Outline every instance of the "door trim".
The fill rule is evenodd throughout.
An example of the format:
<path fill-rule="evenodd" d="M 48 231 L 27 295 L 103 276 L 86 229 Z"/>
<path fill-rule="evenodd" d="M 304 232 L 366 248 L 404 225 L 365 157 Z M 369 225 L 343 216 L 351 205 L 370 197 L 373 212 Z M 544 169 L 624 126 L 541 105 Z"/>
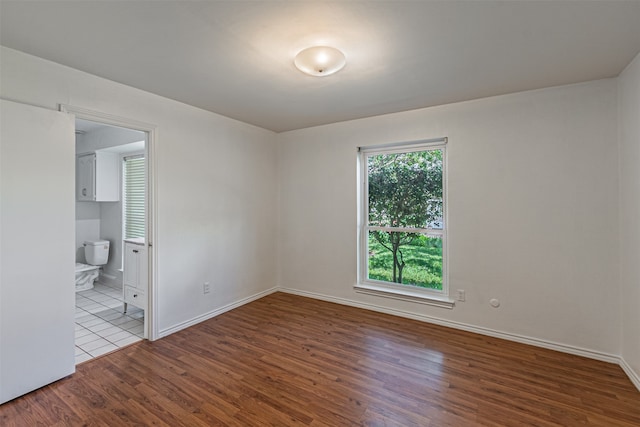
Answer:
<path fill-rule="evenodd" d="M 120 127 L 146 132 L 148 140 L 145 146 L 145 155 L 147 159 L 147 182 L 148 186 L 146 208 L 146 223 L 147 227 L 145 240 L 148 253 L 148 278 L 149 282 L 148 303 L 148 309 L 144 317 L 148 319 L 145 334 L 148 340 L 152 341 L 159 338 L 157 315 L 157 252 L 158 242 L 156 229 L 157 219 L 157 195 L 156 152 L 157 126 L 152 124 L 125 117 L 118 116 L 76 106 L 64 104 L 59 104 L 59 111 L 75 115 L 77 118 Z"/>

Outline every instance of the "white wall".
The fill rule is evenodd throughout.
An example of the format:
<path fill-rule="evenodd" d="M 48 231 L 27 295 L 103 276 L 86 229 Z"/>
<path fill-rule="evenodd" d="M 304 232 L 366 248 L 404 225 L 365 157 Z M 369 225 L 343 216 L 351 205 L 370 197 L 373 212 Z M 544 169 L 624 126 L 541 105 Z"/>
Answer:
<path fill-rule="evenodd" d="M 351 303 L 367 305 L 436 321 L 457 322 L 490 332 L 505 333 L 563 345 L 570 350 L 586 349 L 590 355 L 606 358 L 620 353 L 617 251 L 618 215 L 617 205 L 616 80 L 612 79 L 508 95 L 340 123 L 279 134 L 280 194 L 279 284 L 287 289 Z M 356 281 L 356 147 L 431 138 L 448 137 L 449 261 L 451 290 L 465 289 L 467 301 L 458 304 L 451 310 L 355 293 L 353 287 Z M 499 298 L 502 304 L 497 310 L 488 305 L 491 298 Z"/>
<path fill-rule="evenodd" d="M 622 316 L 622 343 L 621 354 L 628 368 L 634 371 L 630 374 L 640 389 L 640 262 L 640 192 L 640 54 L 619 76 L 618 83 L 619 114 L 620 182 L 620 283 L 621 289 L 620 300 Z"/>
<path fill-rule="evenodd" d="M 276 285 L 276 203 L 277 190 L 276 171 L 277 151 L 274 133 L 34 57 L 2 47 L 0 51 L 0 96 L 55 109 L 59 103 L 67 104 L 157 125 L 156 163 L 157 213 L 157 237 L 154 247 L 157 252 L 158 322 L 160 332 L 178 327 L 230 304 L 266 291 Z M 201 283 L 207 280 L 211 282 L 212 292 L 203 296 Z M 42 220 L 47 222 L 47 213 L 42 211 Z"/>
<path fill-rule="evenodd" d="M 75 206 L 76 225 L 75 228 L 75 245 L 76 251 L 75 256 L 76 262 L 85 263 L 86 261 L 84 254 L 83 242 L 89 240 L 97 240 L 100 236 L 100 205 L 96 202 L 80 202 L 76 201 Z M 75 146 L 76 154 L 78 154 L 78 150 L 84 151 L 83 147 L 86 145 L 84 135 L 75 134 L 76 141 Z M 74 190 L 74 199 L 75 197 L 75 188 Z"/>
<path fill-rule="evenodd" d="M 76 250 L 75 255 L 76 262 L 86 263 L 86 259 L 84 253 L 83 241 L 96 240 L 100 240 L 100 228 L 101 224 L 100 213 L 100 207 L 98 202 L 77 202 L 76 200 L 75 245 Z"/>
<path fill-rule="evenodd" d="M 122 273 L 118 270 L 122 269 L 123 245 L 123 240 L 122 201 L 116 202 L 100 202 L 100 239 L 108 240 L 110 243 L 109 258 L 107 263 L 103 268 L 103 272 L 116 282 L 112 284 L 122 284 Z"/>
<path fill-rule="evenodd" d="M 623 240 L 621 252 L 631 248 L 627 266 L 618 267 L 618 219 L 623 234 L 635 224 L 621 212 L 628 203 L 637 207 L 637 162 L 630 157 L 638 154 L 636 121 L 622 120 L 621 134 L 632 133 L 620 144 L 622 189 L 618 201 L 617 81 L 612 79 L 496 97 L 294 131 L 280 135 L 5 48 L 0 48 L 0 96 L 52 108 L 63 103 L 158 125 L 156 154 L 158 311 L 160 331 L 169 331 L 278 285 L 291 290 L 481 330 L 526 337 L 602 356 L 622 354 L 638 370 L 637 328 L 637 304 L 618 291 L 620 273 L 631 295 L 637 291 L 637 239 Z M 448 136 L 450 287 L 467 291 L 467 301 L 450 310 L 354 293 L 356 274 L 356 150 L 357 146 Z M 620 92 L 638 86 L 637 60 L 620 81 Z M 637 95 L 625 111 L 632 119 L 637 116 Z M 212 282 L 212 294 L 201 295 L 204 280 Z M 496 296 L 503 304 L 496 310 L 487 301 Z"/>

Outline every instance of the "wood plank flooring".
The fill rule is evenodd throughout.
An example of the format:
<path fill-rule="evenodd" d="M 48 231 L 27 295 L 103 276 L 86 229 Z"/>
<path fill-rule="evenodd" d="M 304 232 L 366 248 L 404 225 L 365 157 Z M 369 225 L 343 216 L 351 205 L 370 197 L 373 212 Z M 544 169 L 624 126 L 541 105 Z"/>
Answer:
<path fill-rule="evenodd" d="M 78 366 L 77 372 L 70 377 L 0 406 L 0 426 L 117 426 L 138 425 L 175 426 L 574 426 L 640 426 L 640 395 L 619 366 L 411 320 L 282 293 L 278 292 L 155 342 L 142 342 Z"/>

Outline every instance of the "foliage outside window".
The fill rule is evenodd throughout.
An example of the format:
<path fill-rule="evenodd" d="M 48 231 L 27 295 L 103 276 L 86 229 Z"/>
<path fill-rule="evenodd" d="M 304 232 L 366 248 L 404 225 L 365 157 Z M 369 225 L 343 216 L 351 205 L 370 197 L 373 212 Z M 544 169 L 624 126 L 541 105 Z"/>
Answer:
<path fill-rule="evenodd" d="M 446 288 L 444 269 L 445 215 L 444 180 L 445 146 L 443 142 L 436 144 L 411 144 L 382 148 L 366 148 L 361 150 L 361 168 L 363 187 L 360 251 L 361 257 L 361 281 L 370 282 L 381 285 L 442 293 Z"/>

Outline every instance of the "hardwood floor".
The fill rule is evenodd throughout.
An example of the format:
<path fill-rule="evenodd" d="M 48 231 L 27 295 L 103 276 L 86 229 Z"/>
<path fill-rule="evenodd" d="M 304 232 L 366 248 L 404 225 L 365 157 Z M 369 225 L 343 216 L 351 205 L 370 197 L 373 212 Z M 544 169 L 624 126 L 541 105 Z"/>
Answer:
<path fill-rule="evenodd" d="M 288 426 L 295 425 L 324 426 L 559 426 L 586 425 L 609 426 L 640 426 L 640 394 L 618 366 L 561 353 L 397 317 L 281 293 L 276 293 L 150 344 L 146 341 L 80 365 L 73 376 L 0 406 L 0 426 L 150 425 L 167 426 Z"/>

